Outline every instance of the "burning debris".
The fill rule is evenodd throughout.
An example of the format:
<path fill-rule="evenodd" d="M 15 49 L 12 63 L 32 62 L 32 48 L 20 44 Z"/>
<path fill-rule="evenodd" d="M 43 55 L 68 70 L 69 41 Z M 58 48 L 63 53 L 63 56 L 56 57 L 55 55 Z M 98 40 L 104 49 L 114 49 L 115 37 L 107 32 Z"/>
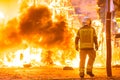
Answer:
<path fill-rule="evenodd" d="M 65 70 L 74 70 L 73 67 L 66 66 L 62 69 Z"/>
<path fill-rule="evenodd" d="M 24 68 L 29 68 L 33 66 L 30 64 L 23 64 Z"/>
<path fill-rule="evenodd" d="M 42 60 L 41 61 L 47 65 L 52 65 L 53 64 L 52 55 L 53 57 L 53 52 L 49 50 L 45 53 L 43 53 Z"/>

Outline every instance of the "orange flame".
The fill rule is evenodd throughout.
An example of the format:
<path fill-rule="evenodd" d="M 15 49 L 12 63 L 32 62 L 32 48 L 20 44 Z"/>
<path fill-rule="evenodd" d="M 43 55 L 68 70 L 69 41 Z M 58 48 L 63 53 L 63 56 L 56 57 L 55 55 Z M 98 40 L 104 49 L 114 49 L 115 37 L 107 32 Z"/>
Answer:
<path fill-rule="evenodd" d="M 46 5 L 41 4 L 37 3 L 40 1 L 33 3 L 35 2 L 31 1 L 26 2 L 25 0 L 21 3 L 20 10 L 20 15 L 10 20 L 4 25 L 3 24 L 3 28 L 0 28 L 0 33 L 4 33 L 0 35 L 0 41 L 3 43 L 0 43 L 0 49 L 1 47 L 0 55 L 1 59 L 0 62 L 4 65 L 1 67 L 5 66 L 10 67 L 25 67 L 26 65 L 29 67 L 37 67 L 45 65 L 52 65 L 65 66 L 65 65 L 74 67 L 78 67 L 79 65 L 79 54 L 80 53 L 75 50 L 74 41 L 76 34 L 77 31 L 79 27 L 78 25 L 82 25 L 80 24 L 78 19 L 80 15 L 75 14 L 73 6 L 70 3 L 70 1 L 68 2 L 69 4 L 67 4 L 67 0 L 57 0 L 59 1 L 53 0 L 47 1 Z M 97 32 L 99 45 L 99 50 L 97 51 L 97 55 L 96 60 L 94 66 L 97 67 L 105 67 L 105 63 L 106 57 L 105 53 L 106 49 L 105 38 L 105 33 L 103 30 L 103 25 L 100 20 L 96 19 L 92 23 L 95 28 Z M 120 64 L 119 56 L 118 47 L 113 47 L 113 53 L 117 55 L 113 55 L 113 64 Z M 90 11 L 89 8 L 88 11 Z M 118 56 L 117 58 L 115 57 Z"/>

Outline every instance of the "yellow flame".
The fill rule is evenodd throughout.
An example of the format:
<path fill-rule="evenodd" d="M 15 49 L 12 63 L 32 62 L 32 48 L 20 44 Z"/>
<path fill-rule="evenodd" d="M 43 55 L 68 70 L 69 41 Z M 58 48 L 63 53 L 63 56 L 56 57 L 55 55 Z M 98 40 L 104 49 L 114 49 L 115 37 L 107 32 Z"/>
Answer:
<path fill-rule="evenodd" d="M 5 16 L 3 12 L 1 10 L 0 12 L 0 20 L 5 18 Z"/>
<path fill-rule="evenodd" d="M 10 58 L 13 60 L 9 61 L 8 62 L 6 55 L 4 59 L 5 59 L 4 62 L 4 64 L 8 66 L 9 67 L 23 67 L 24 64 L 31 64 L 32 66 L 36 65 L 37 62 L 37 64 L 40 63 L 41 59 L 42 48 L 41 50 L 41 48 L 35 49 L 37 48 L 32 48 L 28 47 L 27 49 L 19 50 L 14 53 L 11 54 L 15 54 L 14 57 L 10 56 Z M 32 64 L 32 62 L 33 62 L 33 63 Z"/>
<path fill-rule="evenodd" d="M 5 18 L 4 13 L 0 11 L 0 19 L 4 19 Z"/>

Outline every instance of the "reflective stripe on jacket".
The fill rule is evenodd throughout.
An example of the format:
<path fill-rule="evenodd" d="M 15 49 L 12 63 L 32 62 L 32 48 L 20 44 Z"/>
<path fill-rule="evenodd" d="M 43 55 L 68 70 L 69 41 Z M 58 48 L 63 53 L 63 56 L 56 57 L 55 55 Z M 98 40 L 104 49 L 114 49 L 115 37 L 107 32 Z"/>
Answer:
<path fill-rule="evenodd" d="M 90 47 L 90 49 L 93 48 L 94 48 L 94 37 L 97 37 L 95 31 L 95 29 L 93 27 L 85 26 L 83 27 L 78 30 L 77 37 L 78 38 L 80 39 L 80 49 L 87 49 L 85 48 L 89 49 Z"/>

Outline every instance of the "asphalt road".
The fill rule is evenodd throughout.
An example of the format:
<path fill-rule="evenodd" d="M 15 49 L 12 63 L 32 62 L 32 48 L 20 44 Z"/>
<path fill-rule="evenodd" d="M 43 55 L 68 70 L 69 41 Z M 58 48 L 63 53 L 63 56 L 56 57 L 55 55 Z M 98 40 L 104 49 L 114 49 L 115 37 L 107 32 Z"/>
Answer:
<path fill-rule="evenodd" d="M 53 66 L 40 66 L 42 67 L 26 68 L 0 68 L 0 80 L 120 80 L 120 68 L 116 67 L 118 68 L 112 68 L 112 75 L 114 75 L 110 78 L 111 77 L 107 77 L 106 70 L 105 68 L 94 68 L 93 71 L 95 75 L 95 77 L 93 78 L 91 78 L 87 75 L 86 74 L 84 79 L 80 79 L 78 73 L 79 75 L 79 69 L 77 68 L 72 69 L 74 70 L 64 70 L 63 67 Z"/>

